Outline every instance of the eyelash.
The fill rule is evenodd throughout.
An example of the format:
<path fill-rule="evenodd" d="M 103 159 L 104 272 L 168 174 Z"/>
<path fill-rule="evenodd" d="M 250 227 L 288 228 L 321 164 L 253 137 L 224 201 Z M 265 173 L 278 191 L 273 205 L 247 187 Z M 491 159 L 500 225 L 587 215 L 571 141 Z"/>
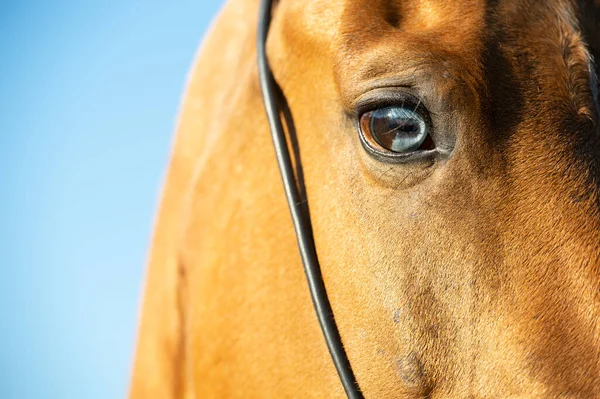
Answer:
<path fill-rule="evenodd" d="M 419 109 L 425 109 L 424 103 L 422 99 L 411 94 L 403 92 L 388 92 L 377 96 L 369 97 L 359 102 L 356 107 L 356 117 L 360 117 L 364 113 L 376 110 L 376 109 L 394 106 L 406 107 L 408 108 L 412 107 L 416 111 Z"/>

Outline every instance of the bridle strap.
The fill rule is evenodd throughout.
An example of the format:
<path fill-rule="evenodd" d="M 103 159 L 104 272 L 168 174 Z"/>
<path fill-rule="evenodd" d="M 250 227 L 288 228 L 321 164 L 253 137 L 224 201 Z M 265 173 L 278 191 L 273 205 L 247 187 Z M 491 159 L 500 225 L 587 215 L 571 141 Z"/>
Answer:
<path fill-rule="evenodd" d="M 263 0 L 261 4 L 257 33 L 257 46 L 258 72 L 265 110 L 267 115 L 280 172 L 297 239 L 299 249 L 314 308 L 331 357 L 348 398 L 355 399 L 362 399 L 363 396 L 357 383 L 342 343 L 324 285 L 316 252 L 310 218 L 305 201 L 302 201 L 288 148 L 287 141 L 280 117 L 280 111 L 276 97 L 277 86 L 269 66 L 266 53 L 266 43 L 271 19 L 272 5 L 272 0 Z"/>

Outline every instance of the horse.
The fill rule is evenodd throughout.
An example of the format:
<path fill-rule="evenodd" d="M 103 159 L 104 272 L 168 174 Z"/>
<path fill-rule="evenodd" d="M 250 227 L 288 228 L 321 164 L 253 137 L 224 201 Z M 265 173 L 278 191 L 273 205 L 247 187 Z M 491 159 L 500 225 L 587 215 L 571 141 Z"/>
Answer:
<path fill-rule="evenodd" d="M 600 50 L 600 0 L 279 0 L 273 6 L 266 51 L 278 90 L 276 94 L 304 204 L 310 218 L 321 275 L 343 346 L 362 396 L 372 398 L 600 398 L 600 143 L 598 85 Z M 202 45 L 186 88 L 151 249 L 129 398 L 341 398 L 345 395 L 314 313 L 270 136 L 258 79 L 256 38 L 259 0 L 229 0 Z"/>

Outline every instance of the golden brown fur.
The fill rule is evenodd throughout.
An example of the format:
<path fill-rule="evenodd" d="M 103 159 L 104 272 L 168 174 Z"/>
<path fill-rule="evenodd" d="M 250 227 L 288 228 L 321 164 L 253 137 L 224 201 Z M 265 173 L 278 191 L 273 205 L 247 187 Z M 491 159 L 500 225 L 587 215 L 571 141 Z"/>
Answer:
<path fill-rule="evenodd" d="M 273 70 L 289 107 L 299 146 L 318 253 L 331 303 L 351 364 L 366 398 L 600 398 L 600 157 L 597 92 L 591 55 L 600 56 L 600 1 L 540 0 L 280 0 L 275 10 L 267 49 Z M 302 270 L 259 93 L 254 48 L 258 0 L 231 0 L 214 26 L 194 67 L 184 102 L 151 253 L 130 399 L 344 397 L 314 314 Z M 412 164 L 386 164 L 372 158 L 361 148 L 356 127 L 356 103 L 375 87 L 385 90 L 409 90 L 425 103 L 450 157 Z"/>

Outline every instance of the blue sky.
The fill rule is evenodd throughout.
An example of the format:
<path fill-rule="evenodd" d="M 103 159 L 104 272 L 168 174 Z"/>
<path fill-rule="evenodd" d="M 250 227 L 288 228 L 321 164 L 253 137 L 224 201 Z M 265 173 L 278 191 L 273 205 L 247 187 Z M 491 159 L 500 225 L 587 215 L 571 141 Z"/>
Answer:
<path fill-rule="evenodd" d="M 168 2 L 119 0 L 89 1 L 23 1 L 0 1 L 0 209 L 0 386 L 0 398 L 99 399 L 124 398 L 127 391 L 146 256 L 162 178 L 167 161 L 175 118 L 188 70 L 200 41 L 222 2 L 205 0 Z"/>

